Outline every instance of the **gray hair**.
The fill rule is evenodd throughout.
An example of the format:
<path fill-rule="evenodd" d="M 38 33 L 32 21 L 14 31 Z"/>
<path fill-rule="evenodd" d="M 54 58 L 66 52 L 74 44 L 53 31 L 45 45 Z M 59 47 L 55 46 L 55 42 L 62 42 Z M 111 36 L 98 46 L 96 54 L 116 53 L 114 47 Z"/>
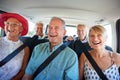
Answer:
<path fill-rule="evenodd" d="M 65 28 L 65 21 L 62 19 L 58 17 L 52 17 L 50 21 L 55 20 L 56 19 L 61 21 L 63 25 L 63 28 Z"/>

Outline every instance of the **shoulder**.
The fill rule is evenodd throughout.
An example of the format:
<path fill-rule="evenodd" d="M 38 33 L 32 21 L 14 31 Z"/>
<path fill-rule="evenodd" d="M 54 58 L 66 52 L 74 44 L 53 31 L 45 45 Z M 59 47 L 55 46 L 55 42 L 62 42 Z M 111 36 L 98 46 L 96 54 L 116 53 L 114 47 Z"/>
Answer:
<path fill-rule="evenodd" d="M 25 58 L 27 59 L 30 58 L 30 50 L 28 46 L 27 45 L 24 49 Z"/>
<path fill-rule="evenodd" d="M 79 59 L 81 61 L 85 61 L 86 59 L 85 53 L 83 51 Z"/>
<path fill-rule="evenodd" d="M 30 50 L 28 46 L 27 45 L 24 49 L 25 51 L 29 51 L 30 53 Z"/>
<path fill-rule="evenodd" d="M 75 53 L 71 48 L 67 47 L 66 47 L 64 51 L 69 53 L 74 54 Z"/>
<path fill-rule="evenodd" d="M 40 48 L 49 46 L 49 42 L 44 42 L 46 43 L 41 43 L 34 47 L 36 48 Z"/>
<path fill-rule="evenodd" d="M 113 52 L 112 54 L 114 58 L 120 58 L 120 54 L 118 53 Z"/>
<path fill-rule="evenodd" d="M 41 52 L 42 51 L 43 52 L 47 49 L 49 48 L 49 42 L 45 42 L 47 43 L 41 43 L 35 46 L 32 52 L 32 53 L 36 53 L 34 54 Z"/>
<path fill-rule="evenodd" d="M 86 58 L 84 54 L 83 52 L 79 58 L 79 68 L 82 70 L 84 70 L 84 66 L 85 64 Z"/>
<path fill-rule="evenodd" d="M 113 53 L 112 56 L 113 54 L 114 61 L 120 68 L 120 54 L 118 53 Z"/>
<path fill-rule="evenodd" d="M 75 50 L 74 52 L 71 48 L 67 47 L 63 50 L 64 52 L 67 56 L 76 57 L 77 57 L 77 53 L 76 55 Z"/>

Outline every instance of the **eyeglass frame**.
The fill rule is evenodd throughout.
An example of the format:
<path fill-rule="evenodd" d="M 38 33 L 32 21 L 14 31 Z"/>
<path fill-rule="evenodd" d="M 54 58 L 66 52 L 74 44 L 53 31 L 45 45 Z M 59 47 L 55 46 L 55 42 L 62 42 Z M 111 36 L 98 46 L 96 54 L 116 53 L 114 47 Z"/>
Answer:
<path fill-rule="evenodd" d="M 20 23 L 13 22 L 9 22 L 5 21 L 4 24 L 7 25 L 18 26 L 22 26 L 22 24 Z"/>

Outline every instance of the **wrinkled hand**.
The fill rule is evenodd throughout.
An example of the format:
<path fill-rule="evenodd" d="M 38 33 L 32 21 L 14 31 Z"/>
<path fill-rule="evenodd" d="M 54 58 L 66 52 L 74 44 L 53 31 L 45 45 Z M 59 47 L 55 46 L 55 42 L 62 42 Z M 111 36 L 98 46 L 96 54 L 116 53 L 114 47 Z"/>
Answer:
<path fill-rule="evenodd" d="M 68 35 L 67 40 L 71 41 L 75 39 L 71 36 L 69 36 Z"/>

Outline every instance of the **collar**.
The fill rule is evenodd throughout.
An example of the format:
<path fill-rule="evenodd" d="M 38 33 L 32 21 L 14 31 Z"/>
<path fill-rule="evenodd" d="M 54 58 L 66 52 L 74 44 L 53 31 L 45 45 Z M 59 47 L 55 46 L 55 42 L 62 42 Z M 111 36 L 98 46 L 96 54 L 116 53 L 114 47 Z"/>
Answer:
<path fill-rule="evenodd" d="M 84 43 L 88 42 L 88 40 L 86 36 L 85 39 L 80 42 Z"/>
<path fill-rule="evenodd" d="M 6 42 L 12 43 L 16 43 L 14 44 L 20 43 L 20 40 L 16 41 L 9 40 L 6 36 L 3 38 Z"/>
<path fill-rule="evenodd" d="M 56 49 L 60 47 L 63 43 L 62 41 L 61 43 L 53 47 L 52 51 L 51 52 L 55 51 Z M 49 49 L 50 47 L 50 42 L 49 44 Z"/>
<path fill-rule="evenodd" d="M 89 42 L 88 41 L 87 37 L 86 36 L 84 40 L 80 40 L 79 36 L 78 38 L 77 36 L 77 40 L 79 40 L 83 43 Z"/>

